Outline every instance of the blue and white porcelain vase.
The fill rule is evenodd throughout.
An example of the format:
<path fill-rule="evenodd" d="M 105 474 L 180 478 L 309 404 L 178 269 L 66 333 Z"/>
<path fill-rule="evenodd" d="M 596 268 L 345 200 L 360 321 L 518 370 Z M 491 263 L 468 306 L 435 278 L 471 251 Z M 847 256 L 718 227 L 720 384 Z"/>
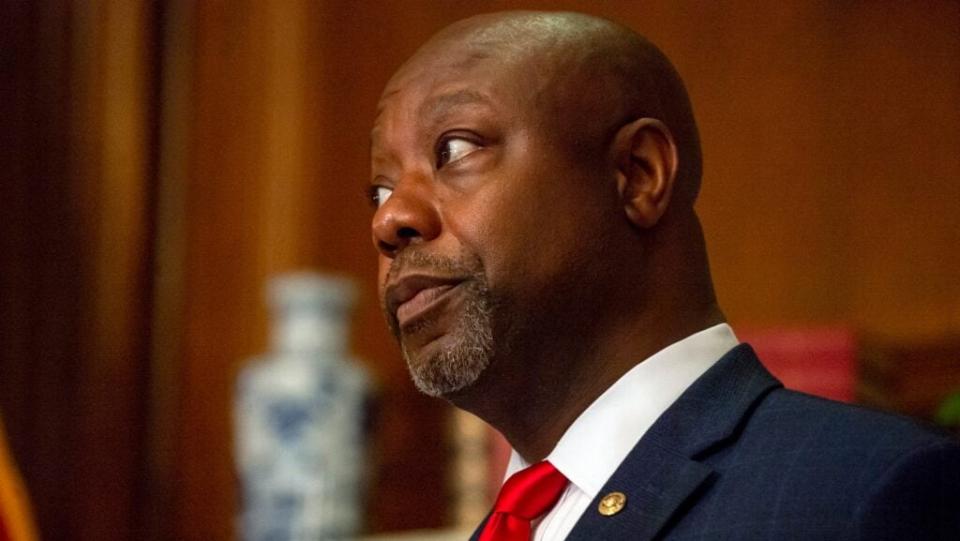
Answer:
<path fill-rule="evenodd" d="M 275 318 L 272 336 L 272 352 L 247 364 L 239 376 L 235 407 L 236 459 L 241 484 L 242 504 L 239 536 L 246 541 L 323 541 L 355 538 L 362 522 L 361 500 L 365 459 L 363 444 L 364 409 L 369 381 L 363 369 L 347 355 L 349 316 L 355 300 L 356 288 L 348 280 L 312 274 L 296 274 L 277 277 L 270 283 L 268 296 Z"/>

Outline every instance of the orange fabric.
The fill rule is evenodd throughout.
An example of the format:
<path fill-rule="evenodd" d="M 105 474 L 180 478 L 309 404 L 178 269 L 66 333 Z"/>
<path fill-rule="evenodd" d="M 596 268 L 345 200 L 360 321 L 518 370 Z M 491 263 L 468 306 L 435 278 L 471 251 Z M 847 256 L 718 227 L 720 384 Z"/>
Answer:
<path fill-rule="evenodd" d="M 26 491 L 7 446 L 5 430 L 0 418 L 0 541 L 37 541 L 37 535 Z"/>

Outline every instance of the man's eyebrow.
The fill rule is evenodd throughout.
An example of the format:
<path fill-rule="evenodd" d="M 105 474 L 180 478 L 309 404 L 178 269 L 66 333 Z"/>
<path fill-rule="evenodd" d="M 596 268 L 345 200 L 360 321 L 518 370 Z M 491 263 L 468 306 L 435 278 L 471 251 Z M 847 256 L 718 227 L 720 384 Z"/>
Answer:
<path fill-rule="evenodd" d="M 488 96 L 481 92 L 469 89 L 462 89 L 431 97 L 422 102 L 416 109 L 416 117 L 423 126 L 434 126 L 442 122 L 452 109 L 460 106 L 471 105 L 490 106 L 493 102 Z M 370 136 L 370 150 L 372 154 L 377 145 L 381 130 L 379 122 L 375 121 Z M 378 109 L 378 118 L 383 109 L 382 104 Z"/>
<path fill-rule="evenodd" d="M 420 118 L 439 119 L 447 115 L 450 110 L 458 106 L 476 104 L 490 104 L 490 100 L 483 94 L 477 91 L 468 89 L 464 89 L 436 96 L 425 101 L 417 108 L 417 116 Z"/>

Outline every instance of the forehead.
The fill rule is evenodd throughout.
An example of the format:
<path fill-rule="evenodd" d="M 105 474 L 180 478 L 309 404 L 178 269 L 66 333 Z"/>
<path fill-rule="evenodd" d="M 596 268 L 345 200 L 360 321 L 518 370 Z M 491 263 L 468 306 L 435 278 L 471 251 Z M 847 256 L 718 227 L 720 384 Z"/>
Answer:
<path fill-rule="evenodd" d="M 520 69 L 521 61 L 497 58 L 494 54 L 474 49 L 437 44 L 430 49 L 419 53 L 399 70 L 388 84 L 380 100 L 372 134 L 374 144 L 388 131 L 394 129 L 399 122 L 401 126 L 421 125 L 429 121 L 435 121 L 449 114 L 465 110 L 482 109 L 518 116 L 530 108 L 531 85 L 534 81 L 533 72 Z"/>

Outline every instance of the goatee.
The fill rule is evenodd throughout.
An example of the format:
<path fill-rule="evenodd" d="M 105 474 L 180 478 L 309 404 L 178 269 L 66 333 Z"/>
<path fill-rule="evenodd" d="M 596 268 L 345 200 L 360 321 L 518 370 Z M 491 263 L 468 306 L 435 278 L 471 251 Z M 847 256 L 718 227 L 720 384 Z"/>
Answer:
<path fill-rule="evenodd" d="M 479 258 L 466 256 L 452 258 L 426 254 L 407 249 L 392 262 L 387 278 L 388 282 L 401 273 L 419 271 L 442 276 L 462 276 L 467 278 L 457 286 L 463 301 L 454 323 L 446 333 L 445 346 L 428 355 L 422 350 L 414 351 L 405 342 L 405 335 L 412 335 L 431 325 L 429 319 L 401 329 L 395 314 L 383 307 L 388 324 L 399 344 L 414 384 L 422 392 L 433 397 L 445 397 L 464 389 L 475 383 L 490 364 L 493 352 L 493 302 L 486 279 L 482 262 Z"/>

